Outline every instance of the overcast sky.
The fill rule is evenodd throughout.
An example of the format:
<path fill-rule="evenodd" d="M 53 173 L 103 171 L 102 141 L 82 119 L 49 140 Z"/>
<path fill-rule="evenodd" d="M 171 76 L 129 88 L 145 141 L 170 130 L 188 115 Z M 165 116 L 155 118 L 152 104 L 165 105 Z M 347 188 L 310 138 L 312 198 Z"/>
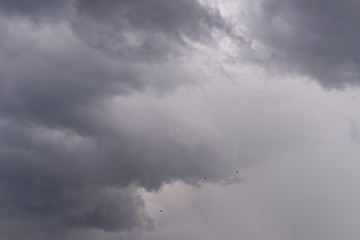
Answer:
<path fill-rule="evenodd" d="M 229 239 L 260 240 L 352 240 L 360 238 L 360 193 L 358 185 L 360 181 L 360 55 L 359 42 L 360 2 L 355 0 L 136 0 L 0 0 L 0 240 L 176 240 L 185 239 L 208 240 Z"/>

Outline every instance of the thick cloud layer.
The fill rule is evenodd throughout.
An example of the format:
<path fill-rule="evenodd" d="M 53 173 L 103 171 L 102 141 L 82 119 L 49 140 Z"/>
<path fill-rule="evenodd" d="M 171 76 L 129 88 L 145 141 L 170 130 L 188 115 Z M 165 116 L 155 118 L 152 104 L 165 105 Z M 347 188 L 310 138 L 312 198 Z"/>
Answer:
<path fill-rule="evenodd" d="M 355 86 L 359 86 L 360 81 L 359 74 L 360 52 L 358 46 L 360 35 L 357 30 L 360 19 L 359 13 L 360 7 L 359 2 L 355 0 L 336 1 L 310 0 L 261 0 L 252 3 L 248 10 L 247 14 L 249 23 L 248 29 L 254 39 L 261 42 L 271 53 L 274 59 L 278 60 L 278 64 L 285 66 L 287 71 L 289 70 L 302 73 L 318 80 L 323 86 L 331 88 L 338 87 Z"/>
<path fill-rule="evenodd" d="M 149 112 L 140 117 L 140 127 L 136 115 L 121 115 L 122 108 L 113 101 L 116 96 L 127 96 L 136 92 L 149 91 L 163 93 L 195 77 L 192 72 L 183 69 L 191 65 L 179 57 L 190 57 L 191 42 L 211 44 L 213 31 L 222 31 L 225 23 L 217 10 L 201 4 L 197 1 L 187 0 L 173 2 L 158 0 L 146 1 L 80 1 L 73 1 L 0 1 L 0 174 L 0 229 L 2 239 L 88 239 L 89 232 L 99 230 L 107 232 L 136 231 L 142 228 L 152 228 L 152 221 L 145 211 L 145 205 L 137 189 L 158 190 L 164 183 L 178 179 L 195 185 L 205 176 L 211 181 L 227 180 L 228 164 L 218 166 L 217 162 L 220 158 L 214 138 L 204 138 L 195 145 L 189 146 L 170 133 L 175 127 L 188 128 L 180 121 Z"/>
<path fill-rule="evenodd" d="M 88 0 L 62 1 L 55 0 L 51 1 L 38 1 L 27 3 L 20 1 L 0 1 L 0 12 L 7 16 L 14 16 L 28 19 L 37 22 L 43 22 L 64 21 L 71 25 L 73 30 L 80 36 L 83 41 L 112 55 L 138 60 L 154 61 L 154 58 L 165 58 L 182 53 L 180 48 L 190 47 L 185 43 L 191 41 L 212 42 L 212 33 L 214 29 L 229 32 L 230 28 L 221 16 L 218 10 L 202 4 L 195 0 L 184 0 L 173 2 L 158 0 L 145 1 L 115 0 L 96 1 Z"/>
<path fill-rule="evenodd" d="M 32 1 L 30 2 L 18 0 L 13 1 L 9 0 L 2 0 L 0 3 L 0 8 L 1 6 L 0 12 L 5 15 L 16 15 L 19 17 L 27 17 L 33 20 L 38 20 L 46 16 L 52 18 L 59 17 L 58 13 L 65 13 L 66 9 L 72 2 L 71 0 L 49 0 L 51 1 L 42 0 Z"/>
<path fill-rule="evenodd" d="M 285 118 L 288 124 L 277 119 L 283 117 L 281 99 L 268 99 L 276 104 L 270 108 L 264 102 L 248 104 L 248 98 L 233 98 L 224 105 L 222 95 L 237 96 L 241 91 L 232 92 L 232 86 L 224 90 L 217 87 L 210 91 L 215 98 L 203 95 L 210 109 L 200 112 L 195 99 L 184 101 L 190 95 L 180 91 L 180 96 L 169 98 L 164 97 L 182 84 L 217 78 L 213 74 L 225 61 L 233 63 L 242 38 L 234 33 L 241 32 L 223 18 L 218 8 L 210 6 L 210 1 L 186 0 L 109 0 L 99 1 L 83 0 L 21 1 L 0 0 L 0 227 L 1 239 L 21 240 L 26 239 L 130 239 L 137 238 L 144 229 L 152 229 L 154 224 L 146 209 L 140 190 L 157 191 L 165 184 L 177 180 L 194 185 L 205 182 L 232 182 L 240 180 L 234 176 L 234 164 L 236 169 L 285 154 L 292 149 L 301 149 L 306 143 L 297 139 L 307 139 L 309 129 L 297 128 L 294 118 Z M 316 79 L 325 87 L 359 86 L 359 60 L 357 44 L 360 37 L 356 30 L 358 3 L 354 1 L 334 1 L 260 0 L 246 11 L 248 39 L 253 40 L 255 48 L 262 44 L 268 54 L 260 53 L 279 64 L 282 70 L 297 72 Z M 358 141 L 357 124 L 350 124 L 350 133 L 354 140 Z M 250 68 L 248 75 L 255 75 L 255 68 Z M 215 51 L 218 47 L 227 50 L 220 53 Z M 257 110 L 265 114 L 255 118 Z M 239 115 L 237 108 L 245 109 Z M 225 40 L 218 37 L 226 35 Z M 170 98 L 171 104 L 165 105 Z"/>

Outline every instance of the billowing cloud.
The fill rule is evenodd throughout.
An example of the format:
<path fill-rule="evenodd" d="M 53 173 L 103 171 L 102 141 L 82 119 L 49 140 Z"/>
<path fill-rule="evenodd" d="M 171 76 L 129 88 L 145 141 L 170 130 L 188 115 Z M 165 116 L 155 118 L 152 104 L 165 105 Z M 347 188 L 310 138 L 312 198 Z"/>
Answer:
<path fill-rule="evenodd" d="M 217 10 L 202 5 L 197 1 L 189 0 L 185 0 L 174 2 L 154 0 L 144 2 L 142 1 L 127 1 L 129 0 L 115 1 L 109 0 L 101 2 L 95 1 L 82 0 L 77 3 L 78 18 L 73 22 L 73 26 L 82 37 L 92 45 L 101 47 L 109 52 L 113 54 L 119 54 L 125 57 L 147 60 L 159 57 L 163 57 L 167 54 L 174 54 L 178 53 L 176 43 L 183 47 L 186 45 L 186 40 L 191 40 L 207 42 L 211 41 L 212 30 L 216 28 L 221 29 L 226 26 L 225 22 Z"/>
<path fill-rule="evenodd" d="M 230 183 L 241 181 L 241 177 L 233 173 L 236 169 L 251 166 L 266 159 L 274 159 L 301 152 L 305 146 L 312 145 L 312 134 L 321 124 L 311 125 L 302 112 L 287 113 L 297 107 L 290 96 L 283 98 L 268 92 L 257 95 L 251 87 L 257 77 L 266 78 L 254 67 L 234 65 L 239 50 L 244 42 L 238 32 L 247 32 L 253 46 L 264 59 L 281 65 L 281 70 L 297 72 L 316 79 L 325 87 L 342 87 L 346 85 L 358 85 L 358 55 L 356 45 L 360 37 L 354 30 L 358 17 L 356 13 L 358 5 L 355 1 L 329 2 L 324 6 L 318 1 L 259 1 L 246 12 L 246 22 L 234 27 L 212 1 L 182 0 L 171 1 L 161 0 L 112 0 L 96 1 L 86 0 L 18 1 L 0 0 L 0 231 L 2 239 L 56 239 L 60 240 L 89 239 L 138 239 L 144 230 L 153 229 L 154 223 L 147 211 L 142 191 L 156 192 L 165 184 L 176 181 L 198 186 L 205 182 Z M 228 78 L 250 78 L 249 85 L 237 89 L 227 82 Z M 190 87 L 205 80 L 212 82 L 201 90 Z M 247 59 L 252 52 L 247 48 L 240 59 Z M 357 139 L 356 126 L 351 124 L 352 136 Z M 218 69 L 229 70 L 225 75 L 214 74 Z M 316 101 L 309 100 L 308 105 Z"/>
<path fill-rule="evenodd" d="M 360 75 L 359 65 L 360 53 L 358 49 L 358 43 L 360 39 L 360 35 L 357 30 L 357 24 L 360 19 L 358 12 L 360 7 L 359 2 L 354 0 L 336 1 L 308 0 L 304 1 L 300 0 L 260 0 L 251 3 L 245 14 L 248 22 L 248 29 L 250 34 L 254 40 L 263 44 L 271 56 L 271 60 L 276 60 L 276 64 L 287 71 L 291 71 L 303 74 L 315 79 L 321 84 L 328 88 L 342 88 L 348 86 L 359 86 L 359 73 Z"/>
<path fill-rule="evenodd" d="M 212 33 L 214 29 L 225 32 L 229 32 L 230 28 L 217 9 L 193 0 L 185 0 L 170 2 L 161 0 L 139 1 L 120 0 L 118 1 L 108 0 L 100 2 L 91 0 L 39 1 L 28 3 L 21 1 L 1 1 L 0 10 L 5 16 L 12 16 L 24 18 L 40 23 L 57 21 L 64 22 L 71 25 L 73 29 L 83 41 L 110 54 L 139 61 L 154 61 L 154 58 L 165 58 L 182 53 L 180 48 L 187 48 L 190 41 L 212 42 Z"/>
<path fill-rule="evenodd" d="M 223 157 L 219 155 L 216 137 L 206 135 L 202 132 L 188 134 L 187 138 L 197 137 L 201 139 L 191 144 L 183 140 L 179 133 L 188 129 L 192 124 L 171 117 L 144 111 L 140 117 L 130 112 L 122 116 L 123 108 L 115 97 L 149 91 L 153 94 L 163 94 L 185 82 L 191 82 L 198 76 L 192 65 L 192 42 L 202 45 L 214 44 L 213 31 L 226 31 L 225 21 L 216 9 L 192 0 L 184 0 L 173 2 L 159 0 L 145 1 L 37 1 L 26 3 L 22 1 L 0 1 L 0 154 L 0 212 L 0 231 L 5 239 L 89 239 L 89 235 L 94 236 L 96 231 L 107 233 L 110 239 L 113 232 L 128 232 L 127 238 L 131 239 L 144 229 L 152 229 L 152 220 L 147 214 L 139 189 L 156 191 L 165 183 L 179 179 L 195 185 L 205 176 L 211 181 L 228 180 L 229 165 L 223 164 L 219 167 L 217 161 Z"/>

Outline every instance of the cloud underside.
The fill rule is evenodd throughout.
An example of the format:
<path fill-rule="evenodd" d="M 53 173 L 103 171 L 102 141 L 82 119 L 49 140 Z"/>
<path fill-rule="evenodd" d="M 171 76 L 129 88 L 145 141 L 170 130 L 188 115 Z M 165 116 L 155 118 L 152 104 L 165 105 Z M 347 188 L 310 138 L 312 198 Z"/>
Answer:
<path fill-rule="evenodd" d="M 262 43 L 272 55 L 271 59 L 277 61 L 277 67 L 281 66 L 282 70 L 303 74 L 318 81 L 321 85 L 327 88 L 342 88 L 346 87 L 359 86 L 359 74 L 360 52 L 358 46 L 360 35 L 356 29 L 359 21 L 359 10 L 360 6 L 358 2 L 353 0 L 340 1 L 330 0 L 332 1 L 310 0 L 303 1 L 299 0 L 261 0 L 253 3 L 253 8 L 248 12 L 249 30 L 254 39 Z"/>
<path fill-rule="evenodd" d="M 183 74 L 176 59 L 186 57 L 191 50 L 190 42 L 212 44 L 212 32 L 223 27 L 225 23 L 217 10 L 193 0 L 184 0 L 173 2 L 160 0 L 140 1 L 78 1 L 0 1 L 1 18 L 0 55 L 0 160 L 0 191 L 1 231 L 5 239 L 44 239 L 55 238 L 64 239 L 75 232 L 98 230 L 109 232 L 133 231 L 152 228 L 152 221 L 145 211 L 145 205 L 139 192 L 139 187 L 151 191 L 158 190 L 162 184 L 179 179 L 195 184 L 205 175 L 215 181 L 221 178 L 214 167 L 217 156 L 206 141 L 190 149 L 169 134 L 169 127 L 144 114 L 142 131 L 132 121 L 138 121 L 137 116 L 118 116 L 117 108 L 113 101 L 116 96 L 127 96 L 134 93 L 150 90 L 161 94 L 188 80 L 189 75 Z"/>
<path fill-rule="evenodd" d="M 197 48 L 211 50 L 220 44 L 216 36 L 223 33 L 235 44 L 241 44 L 231 24 L 220 14 L 220 10 L 204 1 L 188 0 L 169 1 L 165 0 L 106 0 L 102 1 L 76 0 L 26 1 L 0 0 L 0 229 L 5 239 L 87 239 L 96 231 L 109 234 L 135 232 L 153 228 L 153 220 L 146 214 L 145 204 L 139 190 L 158 191 L 163 184 L 177 180 L 196 185 L 201 180 L 230 182 L 229 173 L 233 171 L 231 163 L 226 161 L 224 151 L 228 146 L 216 138 L 217 134 L 224 136 L 231 131 L 219 133 L 211 132 L 204 121 L 190 118 L 197 115 L 173 116 L 168 108 L 165 113 L 150 104 L 135 110 L 136 103 L 122 104 L 122 100 L 137 96 L 142 102 L 141 93 L 166 95 L 182 84 L 195 82 L 206 75 L 198 72 L 203 67 L 209 75 L 214 65 L 201 66 L 194 60 Z M 245 15 L 249 42 L 260 43 L 268 54 L 264 61 L 286 73 L 293 72 L 313 78 L 324 87 L 337 88 L 359 85 L 359 53 L 357 45 L 360 39 L 357 29 L 359 2 L 350 0 L 340 1 L 258 0 Z M 256 149 L 258 141 L 248 133 L 248 138 L 254 141 L 244 145 L 260 156 L 264 156 L 266 151 Z M 239 167 L 251 165 L 245 161 L 237 163 Z M 123 237 L 129 239 L 138 237 L 135 233 Z M 286 145 L 287 141 L 285 136 L 281 143 Z"/>

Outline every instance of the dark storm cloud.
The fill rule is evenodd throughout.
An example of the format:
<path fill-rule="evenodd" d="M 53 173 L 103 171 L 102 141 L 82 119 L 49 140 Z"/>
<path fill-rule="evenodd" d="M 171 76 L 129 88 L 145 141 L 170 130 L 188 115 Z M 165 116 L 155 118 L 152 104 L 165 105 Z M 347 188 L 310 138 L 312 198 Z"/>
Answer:
<path fill-rule="evenodd" d="M 133 1 L 127 0 L 113 1 L 115 0 L 106 0 L 101 2 L 88 0 L 79 0 L 77 3 L 78 18 L 73 22 L 73 27 L 81 37 L 90 44 L 107 51 L 108 53 L 139 60 L 147 60 L 155 58 L 163 58 L 169 55 L 179 54 L 178 47 L 186 47 L 186 39 L 206 42 L 210 42 L 212 29 L 219 29 L 226 30 L 226 25 L 218 11 L 202 5 L 197 1 L 191 0 L 174 1 L 154 0 L 145 1 L 137 0 Z M 180 44 L 174 46 L 174 42 Z"/>
<path fill-rule="evenodd" d="M 212 31 L 223 28 L 224 21 L 216 10 L 208 8 L 197 1 L 184 0 L 173 2 L 160 0 L 142 1 L 106 1 L 0 1 L 0 160 L 0 231 L 5 239 L 66 239 L 70 235 L 80 231 L 101 230 L 106 232 L 127 231 L 152 227 L 152 222 L 145 212 L 145 204 L 137 191 L 140 186 L 150 190 L 158 190 L 163 183 L 179 179 L 195 185 L 205 174 L 210 181 L 223 180 L 228 166 L 215 164 L 220 157 L 213 142 L 206 139 L 189 149 L 182 142 L 168 134 L 171 127 L 152 115 L 146 116 L 140 121 L 152 123 L 140 132 L 135 124 L 125 125 L 117 118 L 111 101 L 115 96 L 125 95 L 150 89 L 163 92 L 187 81 L 187 73 L 172 71 L 171 66 L 177 64 L 162 60 L 173 54 L 185 54 L 188 40 L 210 44 Z M 123 116 L 130 122 L 137 116 Z"/>
<path fill-rule="evenodd" d="M 332 88 L 336 87 L 355 86 L 359 86 L 360 80 L 360 52 L 358 44 L 360 40 L 360 35 L 357 29 L 360 18 L 359 12 L 360 8 L 359 2 L 355 0 L 349 0 L 341 1 L 331 0 L 327 1 L 321 0 L 260 0 L 257 3 L 256 11 L 252 11 L 249 30 L 255 39 L 262 42 L 274 54 L 281 64 L 286 65 L 287 69 L 305 74 L 318 80 L 323 86 Z"/>
<path fill-rule="evenodd" d="M 138 0 L 133 1 L 127 0 L 113 1 L 115 0 L 106 0 L 102 2 L 87 0 L 79 0 L 77 6 L 78 13 L 81 15 L 86 15 L 100 22 L 114 24 L 122 26 L 130 25 L 136 28 L 148 31 L 155 30 L 181 38 L 180 33 L 188 37 L 194 39 L 200 39 L 210 33 L 209 30 L 214 27 L 220 27 L 224 23 L 218 11 L 202 5 L 198 1 L 188 0 L 184 0 L 175 2 L 171 2 L 163 0 L 150 0 L 145 2 Z"/>
<path fill-rule="evenodd" d="M 91 157 L 86 155 L 86 150 L 90 148 L 77 143 L 69 133 L 47 129 L 27 123 L 19 122 L 15 120 L 9 121 L 3 120 L 1 125 L 0 134 L 1 184 L 0 200 L 1 218 L 19 221 L 18 229 L 27 224 L 33 225 L 33 230 L 18 239 L 25 239 L 31 236 L 32 231 L 39 232 L 40 236 L 58 232 L 63 233 L 76 228 L 95 228 L 107 231 L 130 230 L 137 226 L 152 224 L 144 212 L 144 204 L 135 191 L 130 189 L 120 179 L 117 187 L 112 188 L 101 175 L 106 173 L 97 172 L 96 179 L 91 179 L 85 174 L 95 174 L 95 172 L 86 172 L 91 166 Z M 1 232 L 3 233 L 7 227 L 2 225 Z M 117 175 L 122 176 L 121 170 Z M 55 137 L 49 137 L 52 133 Z"/>
<path fill-rule="evenodd" d="M 67 15 L 67 11 L 69 11 L 71 7 L 71 0 L 48 0 L 25 1 L 17 0 L 13 1 L 9 0 L 0 0 L 0 14 L 7 15 L 14 15 L 18 17 L 25 17 L 35 21 L 55 19 L 56 20 L 63 18 Z"/>
<path fill-rule="evenodd" d="M 32 2 L 17 0 L 13 1 L 9 0 L 2 0 L 0 3 L 3 12 L 6 13 L 12 14 L 13 13 L 18 13 L 24 15 L 35 15 L 41 13 L 41 12 L 45 13 L 53 12 L 58 10 L 60 6 L 63 6 L 70 3 L 72 1 L 64 0 L 44 0 L 30 1 Z"/>
<path fill-rule="evenodd" d="M 103 1 L 83 0 L 53 0 L 51 1 L 35 1 L 31 2 L 17 1 L 0 1 L 0 10 L 4 15 L 24 17 L 39 22 L 53 19 L 70 23 L 81 39 L 94 47 L 99 48 L 109 54 L 139 60 L 153 60 L 153 58 L 164 58 L 181 52 L 179 48 L 189 47 L 186 40 L 208 42 L 212 41 L 211 33 L 215 29 L 225 32 L 231 32 L 230 27 L 221 16 L 218 10 L 201 4 L 196 0 L 167 1 L 161 0 L 151 0 L 147 1 L 137 0 L 107 0 Z"/>

